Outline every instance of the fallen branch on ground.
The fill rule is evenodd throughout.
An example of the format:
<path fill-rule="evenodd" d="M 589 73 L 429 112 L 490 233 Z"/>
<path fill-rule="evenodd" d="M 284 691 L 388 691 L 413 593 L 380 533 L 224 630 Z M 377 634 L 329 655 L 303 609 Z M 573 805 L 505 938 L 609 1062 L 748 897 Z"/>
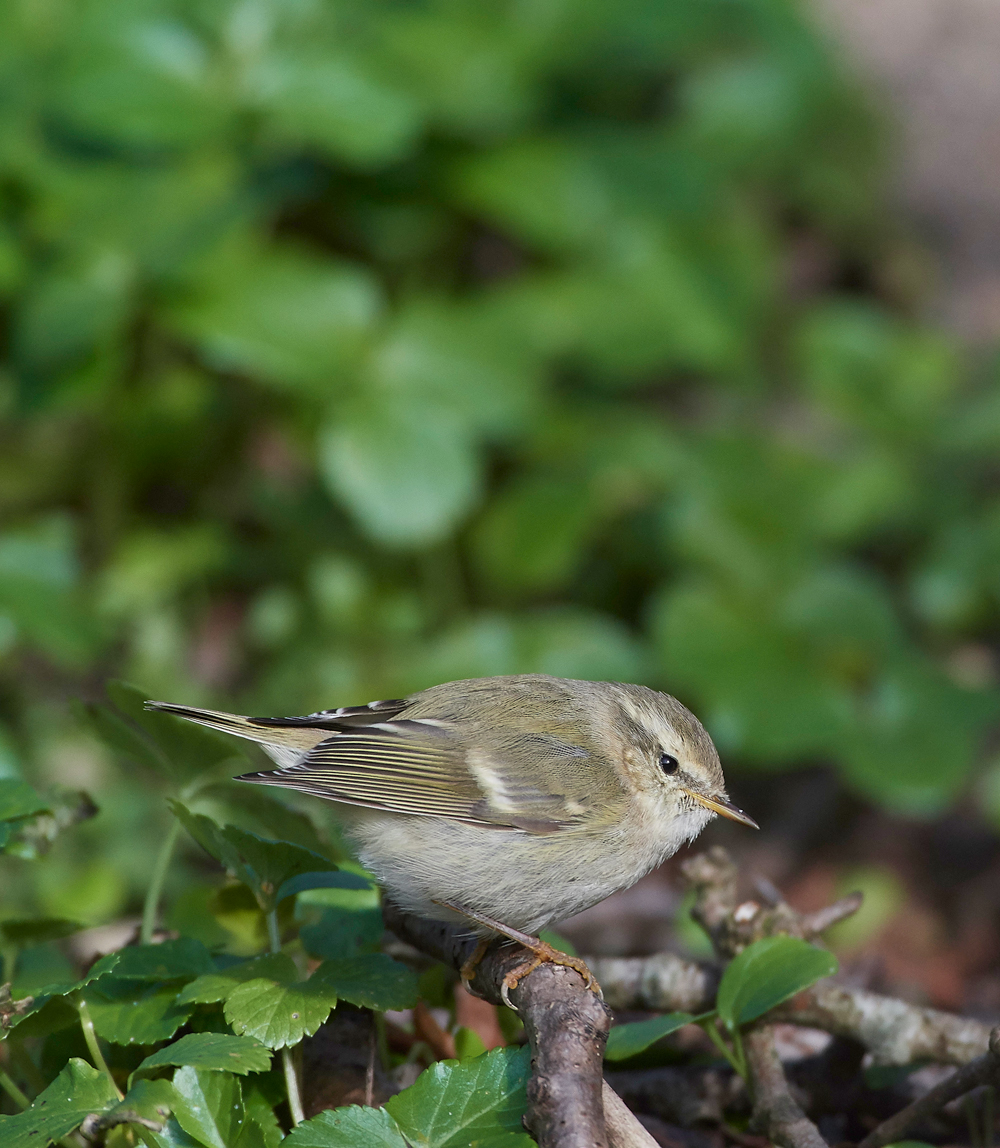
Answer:
<path fill-rule="evenodd" d="M 858 1148 L 880 1148 L 903 1139 L 908 1131 L 922 1120 L 938 1112 L 948 1103 L 985 1084 L 995 1084 L 1000 1076 L 1000 1027 L 991 1033 L 988 1052 L 970 1063 L 956 1070 L 953 1074 L 902 1110 L 879 1125 L 861 1142 Z"/>

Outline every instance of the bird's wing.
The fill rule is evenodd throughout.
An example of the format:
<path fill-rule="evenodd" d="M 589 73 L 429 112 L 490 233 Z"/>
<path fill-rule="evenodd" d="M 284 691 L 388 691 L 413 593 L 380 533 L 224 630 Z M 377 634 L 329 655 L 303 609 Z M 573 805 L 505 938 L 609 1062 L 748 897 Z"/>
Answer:
<path fill-rule="evenodd" d="M 531 784 L 513 780 L 496 755 L 468 743 L 446 725 L 435 721 L 399 719 L 333 733 L 294 763 L 278 769 L 242 775 L 239 780 L 292 788 L 342 803 L 412 815 L 442 817 L 473 824 L 541 833 L 554 832 L 575 824 L 576 816 L 561 794 L 544 793 Z"/>

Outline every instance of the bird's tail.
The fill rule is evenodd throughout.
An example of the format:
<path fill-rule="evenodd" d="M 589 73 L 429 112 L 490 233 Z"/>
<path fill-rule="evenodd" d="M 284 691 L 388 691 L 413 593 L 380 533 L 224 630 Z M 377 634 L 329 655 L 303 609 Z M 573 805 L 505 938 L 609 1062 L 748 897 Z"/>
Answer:
<path fill-rule="evenodd" d="M 168 713 L 222 732 L 245 738 L 260 744 L 267 750 L 292 750 L 304 753 L 329 736 L 331 731 L 295 725 L 283 726 L 275 719 L 269 719 L 266 725 L 251 717 L 158 701 L 145 701 L 144 709 Z"/>

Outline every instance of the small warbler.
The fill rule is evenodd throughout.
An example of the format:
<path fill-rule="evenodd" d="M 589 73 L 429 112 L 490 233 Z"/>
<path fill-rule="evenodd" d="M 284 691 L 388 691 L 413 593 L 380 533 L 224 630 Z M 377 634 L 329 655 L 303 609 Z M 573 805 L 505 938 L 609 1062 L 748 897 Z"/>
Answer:
<path fill-rule="evenodd" d="M 532 934 L 591 906 L 642 877 L 694 837 L 716 813 L 756 828 L 754 820 L 728 802 L 718 752 L 701 723 L 675 698 L 640 685 L 560 679 L 539 673 L 453 681 L 398 699 L 322 711 L 302 717 L 254 718 L 158 702 L 146 705 L 259 743 L 279 766 L 275 770 L 243 774 L 238 780 L 292 788 L 339 803 L 341 818 L 361 860 L 400 908 L 429 919 L 470 918 L 481 938 L 500 932 L 529 945 L 537 958 L 578 967 L 593 984 L 585 965 L 545 946 Z M 508 979 L 503 996 L 527 970 L 527 966 Z"/>

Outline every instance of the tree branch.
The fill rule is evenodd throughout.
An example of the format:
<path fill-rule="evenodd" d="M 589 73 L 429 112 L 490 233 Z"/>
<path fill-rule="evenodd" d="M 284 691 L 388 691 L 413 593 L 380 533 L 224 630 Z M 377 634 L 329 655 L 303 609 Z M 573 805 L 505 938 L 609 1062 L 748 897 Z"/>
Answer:
<path fill-rule="evenodd" d="M 950 1076 L 918 1099 L 876 1127 L 860 1144 L 857 1148 L 881 1148 L 904 1138 L 905 1134 L 922 1120 L 940 1110 L 943 1106 L 979 1086 L 995 1082 L 1000 1074 L 1000 1027 L 991 1032 L 988 1052 L 958 1069 Z"/>
<path fill-rule="evenodd" d="M 532 1052 L 532 1075 L 528 1085 L 528 1111 L 526 1123 L 542 1148 L 647 1148 L 654 1142 L 623 1103 L 612 1104 L 607 1126 L 602 1095 L 611 1090 L 602 1079 L 602 1062 L 611 1013 L 595 993 L 587 989 L 581 976 L 572 969 L 545 963 L 523 978 L 509 994 L 523 1020 Z M 387 927 L 403 941 L 457 969 L 470 957 L 477 938 L 446 923 L 427 921 L 404 913 L 388 901 L 382 906 Z M 505 975 L 525 960 L 524 948 L 502 941 L 492 944 L 477 968 L 472 986 L 478 994 L 495 1005 L 501 1003 L 500 990 Z"/>
<path fill-rule="evenodd" d="M 751 1093 L 753 1101 L 753 1125 L 780 1148 L 828 1148 L 827 1143 L 793 1097 L 775 1047 L 773 1032 L 770 1026 L 765 1025 L 747 1032 L 744 1037 L 744 1045 L 749 1071 Z"/>

